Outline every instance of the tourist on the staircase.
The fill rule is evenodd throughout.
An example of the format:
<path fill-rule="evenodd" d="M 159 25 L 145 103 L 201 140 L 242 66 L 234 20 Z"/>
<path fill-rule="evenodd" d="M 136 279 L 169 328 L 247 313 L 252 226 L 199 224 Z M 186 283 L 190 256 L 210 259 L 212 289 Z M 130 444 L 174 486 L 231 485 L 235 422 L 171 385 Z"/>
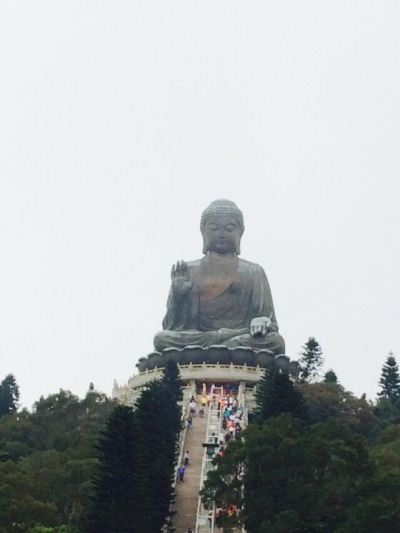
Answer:
<path fill-rule="evenodd" d="M 195 414 L 196 412 L 196 404 L 194 399 L 193 396 L 189 404 L 190 412 L 191 414 Z"/>
<path fill-rule="evenodd" d="M 185 468 L 183 464 L 181 464 L 178 469 L 179 480 L 182 482 L 184 481 Z"/>

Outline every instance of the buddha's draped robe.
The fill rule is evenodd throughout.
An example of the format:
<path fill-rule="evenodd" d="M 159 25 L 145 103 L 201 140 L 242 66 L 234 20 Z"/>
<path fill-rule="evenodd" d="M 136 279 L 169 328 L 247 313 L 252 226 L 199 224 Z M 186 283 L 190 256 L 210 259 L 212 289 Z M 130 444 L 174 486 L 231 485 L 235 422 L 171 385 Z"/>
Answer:
<path fill-rule="evenodd" d="M 279 334 L 269 283 L 263 269 L 258 265 L 242 259 L 236 258 L 228 264 L 221 262 L 212 263 L 206 255 L 205 258 L 187 263 L 193 287 L 184 296 L 178 297 L 171 288 L 167 304 L 167 312 L 163 322 L 163 331 L 157 333 L 154 342 L 157 351 L 170 347 L 182 348 L 188 345 L 195 345 L 206 347 L 216 344 L 223 344 L 230 347 L 247 346 L 257 350 L 268 349 L 276 355 L 285 353 L 284 340 Z M 272 323 L 266 335 L 253 336 L 249 334 L 251 319 L 262 316 L 270 318 Z"/>

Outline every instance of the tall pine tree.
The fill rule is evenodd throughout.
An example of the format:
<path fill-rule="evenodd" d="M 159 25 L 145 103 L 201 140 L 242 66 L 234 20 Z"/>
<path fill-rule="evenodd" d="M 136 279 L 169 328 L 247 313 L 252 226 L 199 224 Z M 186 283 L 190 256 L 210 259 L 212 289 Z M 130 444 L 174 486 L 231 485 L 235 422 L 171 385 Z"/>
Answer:
<path fill-rule="evenodd" d="M 171 401 L 175 404 L 182 400 L 183 395 L 182 390 L 183 385 L 180 379 L 179 370 L 177 363 L 171 360 L 167 362 L 164 370 L 163 383 L 167 386 L 167 390 L 171 396 Z"/>
<path fill-rule="evenodd" d="M 390 352 L 383 367 L 379 384 L 382 390 L 377 394 L 380 396 L 389 400 L 391 404 L 395 404 L 399 400 L 400 396 L 400 380 L 399 369 L 395 358 L 392 352 Z"/>
<path fill-rule="evenodd" d="M 166 520 L 173 492 L 172 483 L 175 476 L 175 457 L 180 429 L 180 409 L 178 402 L 182 396 L 178 369 L 175 362 L 167 365 L 163 379 L 150 382 L 144 389 L 134 408 L 120 406 L 115 409 L 98 444 L 99 456 L 99 467 L 93 482 L 92 506 L 89 511 L 89 525 L 85 533 L 125 533 L 160 532 Z"/>
<path fill-rule="evenodd" d="M 134 490 L 136 463 L 132 452 L 136 438 L 136 433 L 134 413 L 132 407 L 122 406 L 117 406 L 111 414 L 105 429 L 102 433 L 97 446 L 99 463 L 96 475 L 93 480 L 93 493 L 88 515 L 88 524 L 86 528 L 86 533 L 135 533 L 133 506 L 138 503 L 134 501 L 135 494 Z"/>
<path fill-rule="evenodd" d="M 256 393 L 256 401 L 257 407 L 255 411 L 255 420 L 260 423 L 272 417 L 275 417 L 283 413 L 289 413 L 298 418 L 304 419 L 306 415 L 305 401 L 299 390 L 295 387 L 288 374 L 280 371 L 274 363 L 265 370 L 264 376 L 260 380 L 257 386 Z"/>
<path fill-rule="evenodd" d="M 0 384 L 0 416 L 2 416 L 15 413 L 18 408 L 18 403 L 20 395 L 18 386 L 15 378 L 13 374 L 8 374 L 3 380 Z"/>
<path fill-rule="evenodd" d="M 300 352 L 299 367 L 300 369 L 298 378 L 300 382 L 312 382 L 317 380 L 320 375 L 320 370 L 323 365 L 323 359 L 322 350 L 319 344 L 314 337 L 309 337 L 303 348 L 302 352 Z"/>

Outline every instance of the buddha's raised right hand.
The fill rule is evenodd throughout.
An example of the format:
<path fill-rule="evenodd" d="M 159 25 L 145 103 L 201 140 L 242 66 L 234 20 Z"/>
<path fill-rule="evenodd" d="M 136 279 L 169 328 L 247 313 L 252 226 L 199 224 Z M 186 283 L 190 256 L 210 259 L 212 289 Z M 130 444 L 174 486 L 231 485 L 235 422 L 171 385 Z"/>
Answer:
<path fill-rule="evenodd" d="M 175 266 L 173 264 L 171 272 L 172 288 L 177 297 L 181 297 L 188 293 L 192 287 L 193 281 L 192 282 L 190 271 L 186 262 L 182 260 L 177 262 Z"/>

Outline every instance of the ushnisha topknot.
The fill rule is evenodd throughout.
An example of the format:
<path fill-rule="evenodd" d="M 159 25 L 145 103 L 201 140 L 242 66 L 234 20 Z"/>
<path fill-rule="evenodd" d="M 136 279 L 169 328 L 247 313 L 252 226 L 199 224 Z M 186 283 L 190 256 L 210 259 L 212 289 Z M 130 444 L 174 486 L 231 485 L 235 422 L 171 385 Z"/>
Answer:
<path fill-rule="evenodd" d="M 201 217 L 200 226 L 202 233 L 204 228 L 206 221 L 208 217 L 213 215 L 232 216 L 236 218 L 239 224 L 240 229 L 242 234 L 244 230 L 244 225 L 243 214 L 242 212 L 233 201 L 226 199 L 217 199 L 210 204 L 202 213 Z"/>

